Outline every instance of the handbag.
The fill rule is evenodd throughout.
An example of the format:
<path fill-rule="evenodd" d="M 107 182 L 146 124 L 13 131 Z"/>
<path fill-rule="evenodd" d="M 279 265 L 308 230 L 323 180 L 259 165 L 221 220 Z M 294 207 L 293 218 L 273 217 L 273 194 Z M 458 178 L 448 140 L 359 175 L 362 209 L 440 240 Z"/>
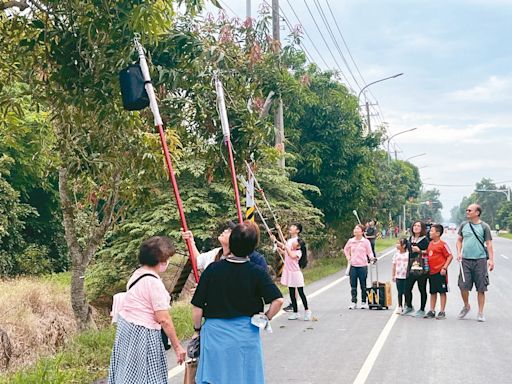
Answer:
<path fill-rule="evenodd" d="M 198 361 L 197 359 L 193 359 L 186 362 L 185 363 L 185 372 L 183 384 L 194 384 L 196 383 L 195 378 L 197 370 L 198 365 Z"/>
<path fill-rule="evenodd" d="M 187 349 L 187 354 L 189 358 L 193 359 L 197 359 L 200 355 L 200 336 L 194 338 L 192 338 L 188 344 Z"/>

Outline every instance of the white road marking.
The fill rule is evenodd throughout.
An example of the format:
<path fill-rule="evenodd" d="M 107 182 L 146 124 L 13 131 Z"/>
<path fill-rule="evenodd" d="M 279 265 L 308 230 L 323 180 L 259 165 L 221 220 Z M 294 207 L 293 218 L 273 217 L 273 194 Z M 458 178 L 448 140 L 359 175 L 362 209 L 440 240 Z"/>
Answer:
<path fill-rule="evenodd" d="M 350 276 L 344 276 L 319 289 L 313 293 L 307 296 L 308 300 L 313 298 L 330 289 L 335 286 L 349 277 Z M 185 364 L 176 366 L 168 371 L 168 377 L 169 379 L 185 371 Z M 387 252 L 382 255 L 378 257 L 379 260 L 394 252 L 396 250 L 393 248 Z M 273 319 L 277 318 L 287 312 L 280 310 L 274 317 Z M 360 382 L 363 383 L 365 382 Z"/>
<path fill-rule="evenodd" d="M 509 259 L 509 257 L 503 254 L 501 254 L 501 258 L 502 257 L 507 260 Z"/>
<path fill-rule="evenodd" d="M 368 377 L 375 363 L 386 340 L 389 335 L 394 324 L 399 316 L 396 312 L 396 307 L 392 312 L 391 316 L 385 326 L 378 338 L 375 344 L 367 357 L 353 384 L 365 384 Z"/>

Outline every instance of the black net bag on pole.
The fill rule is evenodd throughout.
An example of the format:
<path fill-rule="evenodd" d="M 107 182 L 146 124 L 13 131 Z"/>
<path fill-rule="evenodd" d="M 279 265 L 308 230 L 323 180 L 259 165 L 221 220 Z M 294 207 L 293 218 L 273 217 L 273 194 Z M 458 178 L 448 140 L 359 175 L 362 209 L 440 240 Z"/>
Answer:
<path fill-rule="evenodd" d="M 149 98 L 145 88 L 145 84 L 140 65 L 138 63 L 130 65 L 119 73 L 119 77 L 122 96 L 123 106 L 126 110 L 134 111 L 143 109 L 149 106 Z"/>

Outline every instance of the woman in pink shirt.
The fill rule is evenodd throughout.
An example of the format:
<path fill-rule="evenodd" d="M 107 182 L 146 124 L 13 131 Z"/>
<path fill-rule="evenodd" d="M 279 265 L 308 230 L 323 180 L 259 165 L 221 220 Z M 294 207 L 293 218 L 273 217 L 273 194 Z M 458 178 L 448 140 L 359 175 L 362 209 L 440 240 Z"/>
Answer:
<path fill-rule="evenodd" d="M 179 342 L 169 311 L 170 305 L 170 296 L 158 274 L 166 270 L 171 256 L 175 253 L 175 248 L 168 237 L 155 236 L 143 242 L 139 252 L 139 260 L 141 267 L 134 272 L 127 283 L 127 291 L 121 304 L 121 308 L 117 317 L 117 329 L 111 357 L 108 384 L 168 383 L 167 361 L 161 333 L 162 328 L 169 339 L 180 364 L 184 361 L 186 352 Z"/>
<path fill-rule="evenodd" d="M 364 226 L 359 224 L 353 230 L 354 237 L 350 238 L 347 242 L 344 248 L 344 254 L 347 259 L 350 266 L 350 280 L 352 300 L 349 310 L 357 308 L 357 283 L 358 279 L 361 290 L 361 309 L 367 309 L 366 298 L 366 287 L 367 271 L 369 257 L 373 260 L 375 260 L 369 240 L 363 237 L 364 230 L 365 230 Z"/>

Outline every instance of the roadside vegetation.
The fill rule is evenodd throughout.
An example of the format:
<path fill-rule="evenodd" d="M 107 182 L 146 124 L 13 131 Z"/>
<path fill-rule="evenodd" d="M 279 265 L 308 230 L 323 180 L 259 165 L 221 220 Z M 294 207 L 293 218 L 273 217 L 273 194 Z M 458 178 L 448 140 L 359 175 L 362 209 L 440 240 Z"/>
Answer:
<path fill-rule="evenodd" d="M 409 217 L 437 216 L 441 207 L 438 190 L 423 190 L 417 166 L 405 161 L 387 161 L 388 154 L 381 148 L 386 139 L 384 127 L 376 127 L 369 133 L 360 117 L 357 96 L 338 80 L 338 74 L 308 63 L 300 45 L 301 33 L 296 29 L 283 39 L 280 52 L 270 37 L 271 11 L 264 6 L 256 19 L 244 22 L 221 15 L 196 17 L 204 2 L 195 0 L 175 1 L 59 2 L 0 1 L 0 175 L 0 330 L 6 343 L 0 346 L 0 355 L 8 356 L 0 370 L 19 382 L 87 382 L 103 375 L 113 334 L 107 314 L 112 294 L 119 292 L 136 265 L 136 251 L 143 240 L 156 234 L 172 237 L 179 253 L 168 283 L 181 272 L 186 251 L 180 236 L 180 222 L 162 161 L 159 139 L 153 128 L 153 118 L 148 110 L 129 112 L 122 109 L 119 85 L 112 76 L 137 59 L 132 40 L 137 33 L 146 47 L 187 218 L 199 249 L 212 249 L 219 231 L 219 224 L 236 216 L 212 81 L 215 73 L 224 84 L 238 174 L 245 174 L 244 160 L 254 159 L 255 172 L 282 226 L 301 221 L 312 259 L 305 278 L 309 282 L 341 269 L 345 263 L 339 252 L 353 229 L 355 208 L 363 222 L 375 217 L 380 227 L 396 226 L 404 203 L 430 198 L 435 204 L 406 212 Z M 285 104 L 286 149 L 275 146 L 273 113 L 279 96 Z M 173 306 L 180 336 L 188 337 L 189 308 Z M 269 240 L 263 232 L 261 246 L 270 265 L 276 267 Z M 285 157 L 286 168 L 275 167 L 278 160 Z M 269 112 L 264 107 L 267 97 L 271 103 Z M 12 3 L 26 7 L 22 13 Z"/>

